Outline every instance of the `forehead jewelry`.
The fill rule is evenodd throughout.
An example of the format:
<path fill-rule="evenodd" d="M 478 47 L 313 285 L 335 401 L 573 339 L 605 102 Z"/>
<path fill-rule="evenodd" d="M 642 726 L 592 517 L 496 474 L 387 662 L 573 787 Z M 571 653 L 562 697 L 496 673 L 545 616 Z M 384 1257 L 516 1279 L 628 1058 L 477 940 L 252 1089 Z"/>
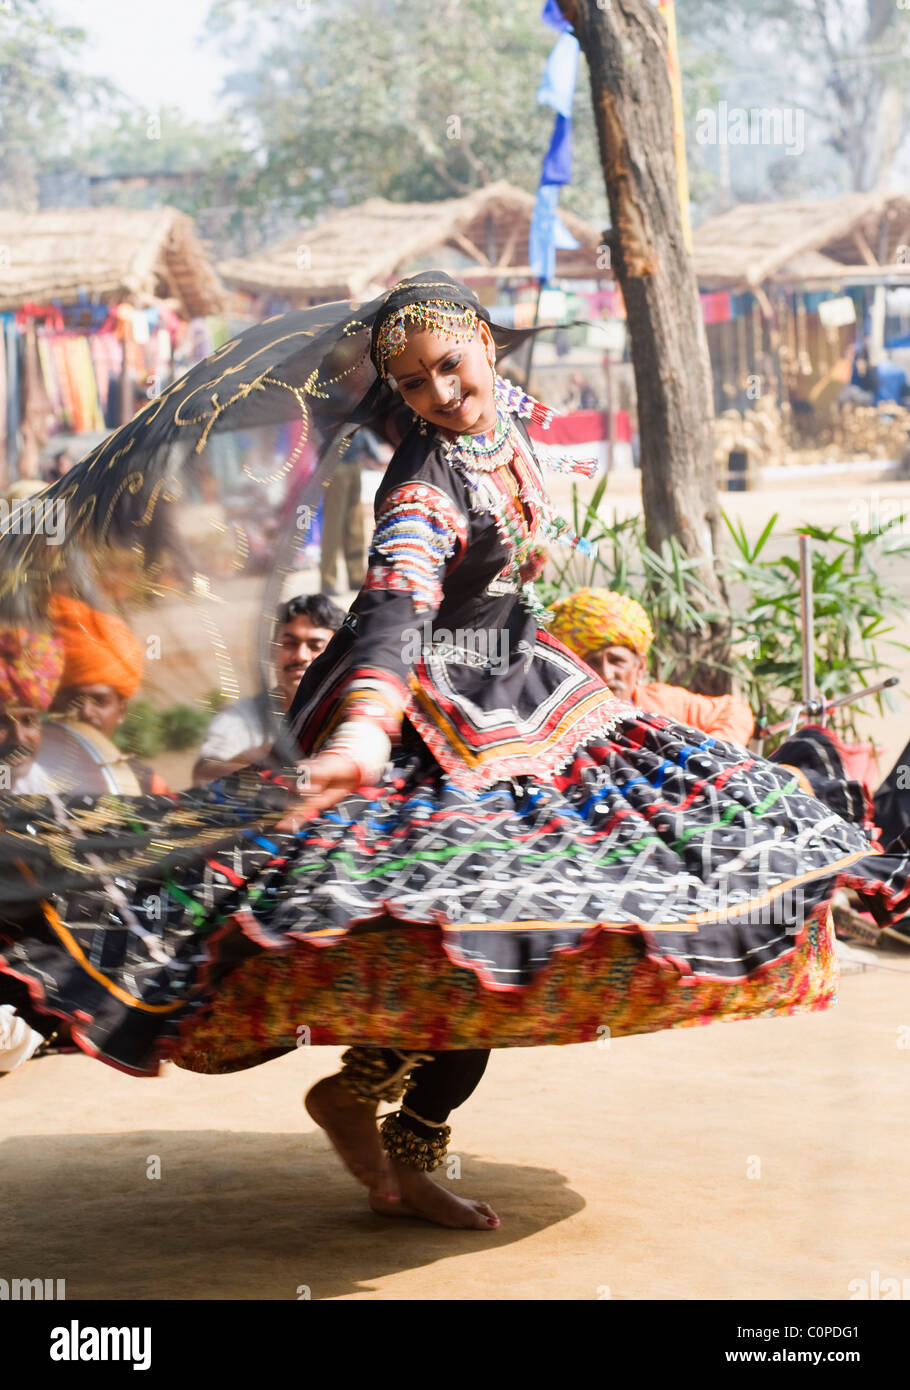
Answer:
<path fill-rule="evenodd" d="M 389 315 L 381 325 L 377 338 L 376 353 L 378 369 L 382 378 L 387 376 L 389 359 L 403 352 L 406 346 L 406 325 L 410 324 L 422 330 L 427 330 L 452 338 L 457 342 L 471 341 L 475 334 L 478 320 L 476 311 L 471 307 L 444 300 L 432 300 L 402 306 Z"/>

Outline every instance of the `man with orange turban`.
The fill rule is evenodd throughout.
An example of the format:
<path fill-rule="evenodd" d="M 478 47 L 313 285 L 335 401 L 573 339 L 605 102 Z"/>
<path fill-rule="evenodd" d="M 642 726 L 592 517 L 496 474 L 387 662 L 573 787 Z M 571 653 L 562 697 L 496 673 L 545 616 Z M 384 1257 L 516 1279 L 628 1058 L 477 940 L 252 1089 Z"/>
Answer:
<path fill-rule="evenodd" d="M 591 666 L 617 696 L 644 710 L 658 713 L 726 741 L 742 745 L 753 735 L 754 717 L 746 701 L 733 696 L 712 697 L 695 694 L 683 687 L 646 680 L 648 654 L 654 635 L 645 609 L 633 598 L 602 588 L 585 588 L 550 605 L 555 617 L 547 630 Z"/>
<path fill-rule="evenodd" d="M 64 649 L 64 667 L 59 689 L 53 702 L 53 710 L 92 726 L 110 740 L 124 719 L 129 699 L 136 694 L 142 680 L 142 653 L 139 641 L 119 617 L 103 612 L 69 596 L 55 595 L 50 603 L 50 614 Z M 150 769 L 130 761 L 143 792 L 167 792 L 166 784 Z"/>

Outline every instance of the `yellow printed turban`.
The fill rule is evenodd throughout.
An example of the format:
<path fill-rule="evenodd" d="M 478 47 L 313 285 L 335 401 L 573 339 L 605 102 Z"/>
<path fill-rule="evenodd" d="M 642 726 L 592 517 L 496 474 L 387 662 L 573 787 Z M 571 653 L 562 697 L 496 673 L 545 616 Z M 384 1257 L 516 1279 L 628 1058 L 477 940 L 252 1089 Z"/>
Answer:
<path fill-rule="evenodd" d="M 606 646 L 623 645 L 642 655 L 647 655 L 654 636 L 646 611 L 636 600 L 616 592 L 601 588 L 584 588 L 569 596 L 556 601 L 549 607 L 555 616 L 547 630 L 578 655 L 584 657 Z"/>
<path fill-rule="evenodd" d="M 22 628 L 0 628 L 0 710 L 14 706 L 21 706 L 33 709 L 47 709 L 59 684 L 64 663 L 63 645 L 58 636 Z"/>

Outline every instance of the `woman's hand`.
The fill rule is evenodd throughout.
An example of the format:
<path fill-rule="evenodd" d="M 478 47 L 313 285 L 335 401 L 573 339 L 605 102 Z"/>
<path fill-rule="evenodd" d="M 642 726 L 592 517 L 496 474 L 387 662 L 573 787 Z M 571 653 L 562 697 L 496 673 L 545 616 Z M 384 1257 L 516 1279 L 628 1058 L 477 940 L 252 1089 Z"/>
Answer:
<path fill-rule="evenodd" d="M 297 833 L 304 824 L 357 790 L 361 784 L 360 770 L 354 760 L 341 753 L 325 752 L 298 764 L 297 795 L 289 802 L 281 821 L 277 824 L 276 829 Z"/>

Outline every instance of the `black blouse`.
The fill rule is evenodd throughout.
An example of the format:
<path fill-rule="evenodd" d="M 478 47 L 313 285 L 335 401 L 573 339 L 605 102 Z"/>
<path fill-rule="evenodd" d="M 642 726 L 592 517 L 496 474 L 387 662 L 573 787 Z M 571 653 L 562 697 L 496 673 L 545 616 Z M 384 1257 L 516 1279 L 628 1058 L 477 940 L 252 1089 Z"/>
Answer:
<path fill-rule="evenodd" d="M 570 760 L 573 750 L 587 738 L 604 735 L 627 710 L 587 665 L 538 625 L 541 609 L 528 579 L 539 546 L 555 529 L 539 464 L 522 420 L 514 417 L 512 460 L 489 472 L 473 469 L 436 433 L 422 434 L 415 424 L 400 445 L 375 496 L 375 525 L 366 580 L 341 629 L 304 675 L 287 719 L 303 757 L 317 753 L 340 722 L 359 715 L 379 722 L 396 744 L 413 729 L 450 779 L 478 791 L 502 779 L 530 775 L 546 779 Z"/>

